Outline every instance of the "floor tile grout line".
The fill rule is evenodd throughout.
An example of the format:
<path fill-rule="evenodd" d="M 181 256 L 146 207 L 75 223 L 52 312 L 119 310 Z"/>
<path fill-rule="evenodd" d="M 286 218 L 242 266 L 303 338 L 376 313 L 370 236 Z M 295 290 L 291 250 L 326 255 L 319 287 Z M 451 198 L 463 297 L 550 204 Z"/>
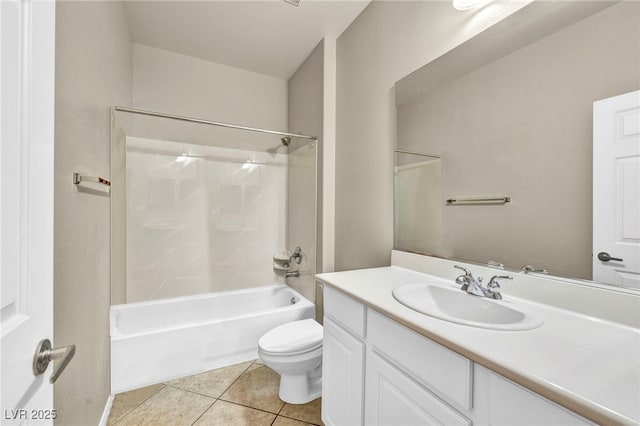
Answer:
<path fill-rule="evenodd" d="M 162 386 L 157 390 L 151 394 L 146 398 L 130 409 L 128 410 L 116 419 L 114 421 L 114 426 L 121 420 L 130 413 L 134 410 L 139 407 L 147 401 L 165 387 L 168 386 L 164 383 L 159 383 L 164 386 Z M 115 402 L 115 397 L 118 394 L 114 395 L 114 400 Z M 132 390 L 133 391 L 137 389 Z M 152 386 L 154 385 L 149 385 Z M 122 392 L 125 393 L 127 392 Z"/>
<path fill-rule="evenodd" d="M 192 426 L 193 426 L 197 423 L 199 419 L 203 417 L 208 410 L 218 401 L 218 399 L 214 399 L 214 400 L 194 421 L 191 425 Z"/>
<path fill-rule="evenodd" d="M 255 361 L 256 360 L 253 360 L 250 365 L 247 366 L 236 378 L 220 395 L 218 398 L 220 399 L 240 378 L 241 377 L 254 365 Z"/>
<path fill-rule="evenodd" d="M 277 415 L 281 415 L 280 414 L 282 410 L 287 404 L 284 400 L 283 403 L 278 412 Z"/>
<path fill-rule="evenodd" d="M 170 388 L 182 391 L 201 396 L 211 399 L 215 399 L 216 400 L 220 398 L 209 395 L 204 394 L 190 390 L 181 388 L 174 385 L 165 385 Z"/>
<path fill-rule="evenodd" d="M 309 422 L 305 420 L 286 415 L 281 414 L 282 411 L 287 404 L 286 402 L 285 402 L 278 412 L 274 421 L 274 423 L 278 416 L 279 417 L 283 417 L 300 422 L 310 425 L 317 426 L 321 426 L 317 424 Z M 273 421 L 272 424 L 273 426 Z"/>
<path fill-rule="evenodd" d="M 174 385 L 171 385 L 167 382 L 162 382 L 160 388 L 143 400 L 119 417 L 114 422 L 114 426 L 122 420 L 133 411 L 142 405 L 163 389 L 168 387 L 174 389 L 186 392 L 211 399 L 213 399 L 213 401 L 194 422 L 192 426 L 218 401 L 221 401 L 256 410 L 270 414 L 275 415 L 274 422 L 286 404 L 284 401 L 277 414 L 272 412 L 258 408 L 223 399 L 221 397 L 254 365 L 258 365 L 259 367 L 266 366 L 263 364 L 256 364 L 257 359 L 254 359 L 234 380 L 220 395 L 219 397 L 214 397 L 178 387 Z M 291 417 L 283 416 L 292 419 Z M 228 367 L 222 367 L 223 369 Z"/>
<path fill-rule="evenodd" d="M 273 425 L 279 416 L 287 419 L 293 420 L 297 422 L 302 423 L 305 425 L 316 426 L 320 426 L 320 425 L 313 423 L 308 422 L 303 420 L 294 418 L 292 417 L 281 415 L 277 415 L 273 422 L 270 424 Z"/>
<path fill-rule="evenodd" d="M 277 413 L 263 409 L 255 407 L 232 401 L 220 398 L 219 399 L 219 400 L 224 402 L 229 403 L 247 408 L 253 409 L 259 411 L 274 415 L 279 415 Z"/>
<path fill-rule="evenodd" d="M 182 388 L 175 385 L 172 385 L 168 383 L 164 383 L 164 385 L 172 388 L 199 395 L 218 400 L 249 368 L 253 365 L 253 360 L 250 365 L 245 368 L 227 388 L 223 391 L 222 391 L 218 397 L 215 397 L 197 392 L 187 389 Z M 218 368 L 213 370 L 209 370 L 202 373 L 195 374 L 195 375 L 202 374 L 212 371 L 219 370 Z M 227 367 L 223 367 L 219 369 L 224 369 L 232 366 Z M 192 377 L 190 376 L 184 376 L 187 377 Z"/>
<path fill-rule="evenodd" d="M 320 426 L 319 424 L 311 422 L 301 419 L 286 415 L 280 414 L 278 414 L 279 417 L 283 417 L 301 422 L 311 425 L 316 426 Z"/>
<path fill-rule="evenodd" d="M 134 410 L 142 405 L 164 388 L 170 388 L 182 391 L 211 399 L 214 399 L 211 403 L 193 423 L 197 422 L 200 417 L 209 410 L 218 399 L 218 398 L 213 397 L 195 392 L 190 391 L 175 387 L 166 383 L 162 383 L 163 386 L 147 398 L 141 402 L 133 408 L 128 411 L 114 422 L 113 426 L 115 426 Z"/>
<path fill-rule="evenodd" d="M 273 426 L 273 425 L 277 419 L 280 415 L 280 413 L 284 407 L 285 407 L 287 403 L 283 401 L 283 403 L 279 410 L 278 411 L 274 420 L 271 425 Z"/>

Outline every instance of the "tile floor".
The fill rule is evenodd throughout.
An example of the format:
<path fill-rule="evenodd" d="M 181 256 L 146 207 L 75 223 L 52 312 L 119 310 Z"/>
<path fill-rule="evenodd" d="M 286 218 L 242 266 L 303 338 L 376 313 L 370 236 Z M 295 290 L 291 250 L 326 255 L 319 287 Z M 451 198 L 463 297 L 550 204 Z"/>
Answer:
<path fill-rule="evenodd" d="M 322 425 L 320 410 L 321 398 L 304 405 L 293 405 L 285 403 L 278 398 L 279 375 L 259 360 L 255 360 L 131 391 L 116 395 L 113 404 L 108 422 L 108 426 L 181 426 L 225 426 L 230 425 L 273 426 L 289 426 Z"/>

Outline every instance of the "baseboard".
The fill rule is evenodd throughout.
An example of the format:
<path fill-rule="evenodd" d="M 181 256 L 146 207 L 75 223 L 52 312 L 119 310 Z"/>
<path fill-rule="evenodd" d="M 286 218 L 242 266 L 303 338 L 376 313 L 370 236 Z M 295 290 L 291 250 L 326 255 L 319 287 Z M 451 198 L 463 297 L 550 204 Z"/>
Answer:
<path fill-rule="evenodd" d="M 99 426 L 106 426 L 109 417 L 113 402 L 115 396 L 111 395 L 110 395 L 105 405 L 105 407 L 99 423 Z"/>

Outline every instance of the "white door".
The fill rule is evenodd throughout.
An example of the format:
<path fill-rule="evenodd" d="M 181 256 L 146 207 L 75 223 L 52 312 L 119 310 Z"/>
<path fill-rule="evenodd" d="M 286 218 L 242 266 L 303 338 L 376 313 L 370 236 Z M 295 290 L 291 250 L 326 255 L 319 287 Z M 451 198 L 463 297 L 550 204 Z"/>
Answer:
<path fill-rule="evenodd" d="M 33 371 L 34 354 L 39 341 L 46 338 L 52 340 L 53 328 L 53 168 L 54 142 L 54 70 L 55 3 L 48 1 L 0 0 L 0 202 L 0 331 L 1 363 L 0 424 L 53 424 L 53 391 L 49 379 L 52 367 L 44 374 L 36 376 Z"/>
<path fill-rule="evenodd" d="M 594 102 L 593 110 L 594 128 L 593 145 L 593 279 L 597 281 L 629 288 L 640 289 L 640 91 L 635 91 L 626 94 Z"/>

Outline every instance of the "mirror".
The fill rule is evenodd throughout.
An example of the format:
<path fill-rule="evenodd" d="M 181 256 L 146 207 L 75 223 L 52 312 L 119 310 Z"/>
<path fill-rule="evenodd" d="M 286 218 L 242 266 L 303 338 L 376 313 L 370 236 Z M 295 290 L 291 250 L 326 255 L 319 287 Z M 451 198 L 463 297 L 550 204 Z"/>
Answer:
<path fill-rule="evenodd" d="M 518 272 L 525 264 L 554 276 L 593 280 L 593 256 L 612 249 L 594 247 L 594 230 L 613 226 L 594 220 L 593 201 L 597 210 L 607 206 L 594 191 L 595 168 L 599 157 L 593 154 L 594 102 L 640 89 L 640 3 L 634 2 L 534 2 L 494 26 L 396 83 L 397 141 L 395 177 L 395 248 L 483 264 L 493 261 Z M 625 245 L 637 247 L 630 257 L 640 258 L 639 153 L 627 155 L 625 169 L 618 173 L 631 187 L 616 203 L 627 209 L 626 223 L 621 225 Z M 597 281 L 625 288 L 640 290 L 640 270 L 610 262 L 617 271 L 611 280 L 595 277 Z M 629 143 L 640 146 L 640 108 L 631 108 L 618 123 Z"/>

